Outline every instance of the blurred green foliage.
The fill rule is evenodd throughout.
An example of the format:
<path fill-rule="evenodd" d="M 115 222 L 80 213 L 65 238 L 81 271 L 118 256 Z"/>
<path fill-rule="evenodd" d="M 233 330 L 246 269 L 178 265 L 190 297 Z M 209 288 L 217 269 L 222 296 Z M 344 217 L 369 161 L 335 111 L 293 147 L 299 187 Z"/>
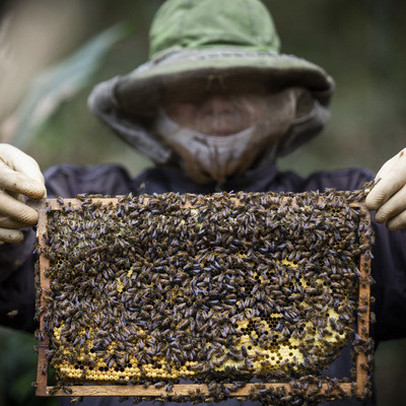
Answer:
<path fill-rule="evenodd" d="M 375 381 L 376 379 L 377 403 L 378 406 L 401 406 L 406 404 L 405 394 L 406 390 L 406 369 L 405 365 L 406 357 L 406 340 L 404 339 L 381 343 L 375 356 L 376 374 Z"/>
<path fill-rule="evenodd" d="M 48 120 L 58 108 L 63 101 L 73 98 L 91 79 L 94 73 L 100 66 L 104 56 L 114 44 L 129 34 L 124 24 L 118 24 L 104 31 L 93 38 L 71 56 L 41 73 L 32 83 L 22 104 L 16 113 L 18 125 L 12 137 L 13 144 L 21 149 L 35 137 L 39 127 Z"/>
<path fill-rule="evenodd" d="M 56 399 L 36 398 L 32 384 L 36 379 L 36 371 L 37 355 L 34 351 L 35 340 L 33 335 L 2 328 L 0 330 L 0 377 L 0 406 L 20 406 L 24 405 L 35 406 L 56 406 Z"/>
<path fill-rule="evenodd" d="M 337 89 L 332 105 L 332 117 L 322 136 L 280 161 L 280 167 L 304 174 L 319 170 L 349 167 L 364 167 L 375 171 L 389 158 L 405 146 L 406 132 L 405 82 L 406 55 L 404 51 L 406 2 L 398 0 L 305 0 L 263 0 L 271 10 L 281 37 L 283 52 L 301 56 L 325 68 L 336 79 Z M 104 63 L 75 97 L 65 101 L 25 148 L 26 152 L 35 157 L 44 169 L 52 165 L 65 162 L 88 164 L 121 162 L 133 175 L 149 164 L 147 160 L 120 141 L 92 117 L 86 106 L 87 96 L 95 84 L 118 74 L 129 72 L 148 58 L 148 30 L 152 17 L 162 0 L 88 0 L 82 4 L 89 22 L 83 43 L 119 21 L 125 20 L 133 29 L 134 35 L 114 47 Z M 33 338 L 22 333 L 0 330 L 0 367 L 3 379 L 0 384 L 0 405 L 20 405 L 53 404 L 34 398 L 30 383 L 35 377 L 35 355 L 32 351 Z M 406 372 L 406 339 L 381 343 L 376 356 L 378 406 L 397 406 L 405 404 Z"/>

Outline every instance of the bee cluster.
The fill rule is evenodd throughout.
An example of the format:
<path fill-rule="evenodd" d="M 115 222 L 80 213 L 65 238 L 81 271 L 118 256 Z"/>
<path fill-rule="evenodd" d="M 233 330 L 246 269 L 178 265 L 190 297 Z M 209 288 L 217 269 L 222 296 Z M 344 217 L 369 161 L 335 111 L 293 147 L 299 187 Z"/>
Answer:
<path fill-rule="evenodd" d="M 303 398 L 303 389 L 317 377 L 319 382 L 326 382 L 333 387 L 339 387 L 337 379 L 327 377 L 323 372 L 349 342 L 353 342 L 354 352 L 371 352 L 371 344 L 354 337 L 354 325 L 358 308 L 359 255 L 370 255 L 372 236 L 366 216 L 352 203 L 363 198 L 363 193 L 329 191 L 322 193 L 219 193 L 205 196 L 170 194 L 120 197 L 116 203 L 81 196 L 77 207 L 60 199 L 58 209 L 49 210 L 43 255 L 50 260 L 46 275 L 50 282 L 43 295 L 45 305 L 38 308 L 44 319 L 44 332 L 49 338 L 48 358 L 55 371 L 57 383 L 61 385 L 92 383 L 144 384 L 168 388 L 166 397 L 170 398 L 172 385 L 186 379 L 190 382 L 208 384 L 209 394 L 189 393 L 196 400 L 222 400 L 253 378 L 263 382 L 291 382 L 292 393 L 263 389 L 248 397 L 265 402 L 285 402 Z M 314 393 L 313 398 L 320 400 L 320 393 Z"/>

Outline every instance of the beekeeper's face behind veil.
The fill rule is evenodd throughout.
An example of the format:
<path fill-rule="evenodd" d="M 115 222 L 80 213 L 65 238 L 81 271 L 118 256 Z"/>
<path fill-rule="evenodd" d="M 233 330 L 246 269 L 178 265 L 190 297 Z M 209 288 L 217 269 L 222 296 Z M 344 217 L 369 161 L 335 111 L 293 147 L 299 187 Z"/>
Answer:
<path fill-rule="evenodd" d="M 159 111 L 156 123 L 155 131 L 180 157 L 180 163 L 189 177 L 199 183 L 208 183 L 214 181 L 221 184 L 231 177 L 242 173 L 254 165 L 261 157 L 265 150 L 273 150 L 273 154 L 268 152 L 268 159 L 275 154 L 277 143 L 287 132 L 296 119 L 296 107 L 298 96 L 306 92 L 304 89 L 290 88 L 270 95 L 262 90 L 253 88 L 249 91 L 239 92 L 234 90 L 209 92 L 198 97 L 190 95 L 186 98 L 179 99 L 170 96 Z"/>
<path fill-rule="evenodd" d="M 293 150 L 317 134 L 327 121 L 329 101 L 334 89 L 334 82 L 323 69 L 303 59 L 278 53 L 280 42 L 271 17 L 263 4 L 257 0 L 167 0 L 157 12 L 150 31 L 150 60 L 127 75 L 114 78 L 97 86 L 89 97 L 89 105 L 94 112 L 122 138 L 159 165 L 176 165 L 182 167 L 191 179 L 199 183 L 222 183 L 252 167 L 261 165 Z"/>

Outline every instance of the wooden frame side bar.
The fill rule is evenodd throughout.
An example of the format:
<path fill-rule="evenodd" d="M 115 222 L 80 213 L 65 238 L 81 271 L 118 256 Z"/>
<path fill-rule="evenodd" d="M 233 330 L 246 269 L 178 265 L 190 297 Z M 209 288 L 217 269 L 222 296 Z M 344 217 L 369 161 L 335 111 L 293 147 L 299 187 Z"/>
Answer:
<path fill-rule="evenodd" d="M 358 303 L 357 326 L 357 333 L 359 338 L 365 342 L 369 339 L 370 327 L 370 281 L 371 257 L 368 255 L 360 255 L 360 269 L 359 288 Z M 356 394 L 361 398 L 367 389 L 368 377 L 368 371 L 367 367 L 368 363 L 367 356 L 364 352 L 357 352 L 356 365 Z M 369 227 L 371 224 L 371 219 L 368 211 L 364 205 L 360 205 L 360 209 L 367 220 Z M 361 244 L 366 243 L 366 239 L 365 232 L 361 232 Z"/>
<path fill-rule="evenodd" d="M 40 306 L 42 309 L 39 319 L 39 330 L 44 334 L 40 334 L 41 339 L 39 340 L 38 347 L 38 362 L 37 369 L 36 392 L 36 396 L 45 396 L 49 393 L 47 391 L 48 369 L 48 361 L 46 357 L 46 350 L 49 349 L 49 337 L 45 334 L 44 321 L 45 306 L 44 293 L 49 289 L 50 281 L 46 275 L 46 271 L 49 267 L 49 261 L 42 251 L 42 249 L 45 245 L 45 237 L 47 222 L 47 214 L 45 211 L 45 201 L 42 201 L 41 209 L 39 209 L 39 216 L 37 232 L 39 245 L 41 249 L 39 256 L 39 264 L 40 268 L 39 273 L 39 279 L 41 292 L 40 301 Z"/>

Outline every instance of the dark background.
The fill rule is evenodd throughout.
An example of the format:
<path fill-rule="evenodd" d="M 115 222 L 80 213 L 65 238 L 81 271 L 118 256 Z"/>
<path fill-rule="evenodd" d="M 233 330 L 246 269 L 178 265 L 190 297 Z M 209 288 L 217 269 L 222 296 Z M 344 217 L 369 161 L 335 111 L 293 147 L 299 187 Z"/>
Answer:
<path fill-rule="evenodd" d="M 271 10 L 282 40 L 282 52 L 303 57 L 323 67 L 336 80 L 337 90 L 332 105 L 332 117 L 323 134 L 291 155 L 280 160 L 280 167 L 306 174 L 319 170 L 349 167 L 364 167 L 376 172 L 383 163 L 405 146 L 406 132 L 406 111 L 404 102 L 406 61 L 405 52 L 406 26 L 404 22 L 406 3 L 399 0 L 328 0 L 264 0 Z M 37 159 L 43 170 L 54 164 L 66 162 L 85 164 L 122 162 L 134 175 L 150 163 L 132 150 L 99 124 L 87 110 L 86 99 L 94 84 L 120 73 L 126 73 L 145 61 L 148 56 L 148 30 L 152 17 L 162 0 L 86 0 L 31 0 L 13 3 L 18 5 L 17 22 L 6 30 L 7 14 L 0 27 L 0 140 L 13 142 L 13 115 L 29 90 L 29 82 L 42 69 L 60 61 L 97 34 L 120 21 L 126 21 L 133 33 L 111 49 L 104 61 L 80 91 L 64 101 L 32 137 L 26 139 L 22 149 Z M 54 404 L 41 399 L 35 399 L 30 384 L 35 378 L 36 356 L 32 350 L 34 340 L 28 334 L 2 329 L 0 333 L 0 405 L 19 405 Z M 406 339 L 381 343 L 376 354 L 376 369 L 379 406 L 406 405 Z"/>

